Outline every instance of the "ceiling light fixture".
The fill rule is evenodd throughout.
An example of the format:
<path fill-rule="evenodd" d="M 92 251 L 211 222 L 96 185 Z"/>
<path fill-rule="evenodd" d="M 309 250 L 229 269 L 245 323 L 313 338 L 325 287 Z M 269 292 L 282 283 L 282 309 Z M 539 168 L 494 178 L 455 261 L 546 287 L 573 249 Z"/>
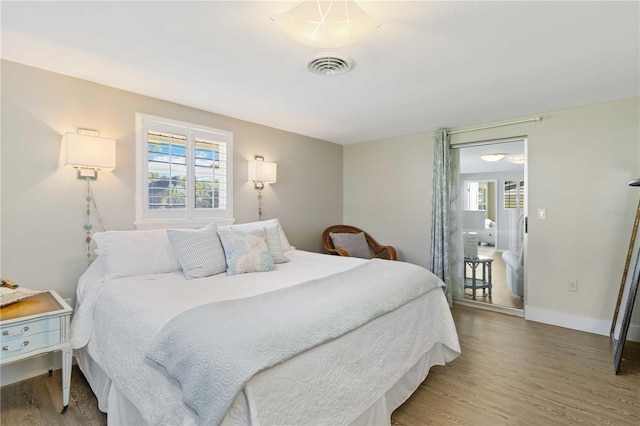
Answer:
<path fill-rule="evenodd" d="M 274 15 L 270 18 L 277 23 L 283 31 L 296 40 L 307 45 L 319 48 L 328 48 L 341 46 L 358 41 L 381 25 L 351 0 L 330 1 L 308 0 L 283 13 Z"/>
<path fill-rule="evenodd" d="M 505 158 L 506 154 L 495 153 L 493 154 L 489 154 L 483 155 L 482 154 L 481 159 L 488 162 L 496 162 L 501 160 Z"/>
<path fill-rule="evenodd" d="M 507 161 L 508 161 L 513 164 L 524 164 L 525 160 L 524 155 L 520 154 L 518 155 L 511 155 L 507 157 Z"/>

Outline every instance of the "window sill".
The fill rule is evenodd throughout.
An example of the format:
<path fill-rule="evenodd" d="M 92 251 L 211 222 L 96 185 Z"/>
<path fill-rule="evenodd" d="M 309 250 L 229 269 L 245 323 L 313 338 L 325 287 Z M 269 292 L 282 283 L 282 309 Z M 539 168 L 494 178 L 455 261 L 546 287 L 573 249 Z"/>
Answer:
<path fill-rule="evenodd" d="M 178 229 L 183 228 L 200 228 L 214 222 L 219 226 L 231 225 L 235 222 L 235 218 L 201 218 L 197 219 L 164 219 L 141 221 L 133 222 L 137 230 L 161 229 L 174 228 Z"/>

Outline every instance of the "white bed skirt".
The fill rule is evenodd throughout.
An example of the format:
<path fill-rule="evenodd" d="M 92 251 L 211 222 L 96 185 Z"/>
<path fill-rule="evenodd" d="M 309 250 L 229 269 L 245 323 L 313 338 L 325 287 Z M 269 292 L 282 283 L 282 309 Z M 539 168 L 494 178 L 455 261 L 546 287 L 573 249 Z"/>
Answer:
<path fill-rule="evenodd" d="M 394 410 L 407 400 L 425 379 L 431 367 L 435 365 L 443 365 L 451 358 L 457 356 L 457 353 L 441 343 L 437 343 L 426 353 L 380 398 L 354 421 L 351 425 L 389 425 L 391 416 Z M 139 411 L 113 383 L 102 369 L 87 353 L 83 348 L 74 352 L 78 365 L 85 376 L 98 400 L 99 409 L 108 414 L 107 421 L 109 426 L 119 426 L 142 425 L 146 424 Z M 247 424 L 251 423 L 248 418 Z"/>

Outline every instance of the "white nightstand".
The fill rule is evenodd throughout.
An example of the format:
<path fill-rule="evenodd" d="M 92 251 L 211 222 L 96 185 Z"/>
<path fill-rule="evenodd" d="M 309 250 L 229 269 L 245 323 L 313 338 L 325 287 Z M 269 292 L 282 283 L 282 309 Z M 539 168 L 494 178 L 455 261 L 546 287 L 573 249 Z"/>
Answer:
<path fill-rule="evenodd" d="M 61 413 L 65 412 L 68 406 L 70 387 L 72 355 L 72 349 L 70 339 L 70 320 L 72 309 L 55 291 L 47 291 L 0 308 L 0 365 L 4 365 L 45 353 L 50 353 L 49 376 L 53 372 L 53 351 L 62 351 L 62 368 L 63 408 Z"/>

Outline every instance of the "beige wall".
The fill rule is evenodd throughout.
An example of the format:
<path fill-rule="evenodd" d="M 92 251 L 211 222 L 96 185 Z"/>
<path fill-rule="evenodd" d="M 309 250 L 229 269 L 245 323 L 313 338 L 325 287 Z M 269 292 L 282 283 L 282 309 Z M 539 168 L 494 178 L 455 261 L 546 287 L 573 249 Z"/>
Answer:
<path fill-rule="evenodd" d="M 640 192 L 626 183 L 640 174 L 640 98 L 614 102 L 541 114 L 542 123 L 517 125 L 454 135 L 451 141 L 455 143 L 495 139 L 524 135 L 528 137 L 528 198 L 529 230 L 526 256 L 527 318 L 539 321 L 608 335 Z M 383 242 L 396 245 L 403 259 L 423 265 L 428 265 L 431 207 L 431 186 L 433 139 L 429 133 L 346 146 L 344 150 L 344 217 L 346 223 L 362 227 Z M 578 278 L 579 292 L 567 292 L 567 281 Z M 547 208 L 547 220 L 534 219 L 537 208 Z"/>
<path fill-rule="evenodd" d="M 257 220 L 257 192 L 247 180 L 247 160 L 258 154 L 278 164 L 278 182 L 263 190 L 263 219 L 279 218 L 292 244 L 304 250 L 321 251 L 320 235 L 325 227 L 342 221 L 342 146 L 207 112 L 10 62 L 3 61 L 2 66 L 1 229 L 2 276 L 10 278 L 29 289 L 55 289 L 65 298 L 74 297 L 77 279 L 87 266 L 84 229 L 86 184 L 76 178 L 74 168 L 59 165 L 61 135 L 80 127 L 99 130 L 100 135 L 117 139 L 117 169 L 113 172 L 103 171 L 92 185 L 104 225 L 108 229 L 133 229 L 135 181 L 135 111 L 232 131 L 234 135 L 234 215 L 238 223 Z"/>
<path fill-rule="evenodd" d="M 433 140 L 430 134 L 416 135 L 344 146 L 344 223 L 356 226 L 367 231 L 381 244 L 394 246 L 398 253 L 399 259 L 427 267 L 429 263 L 430 218 L 432 191 L 432 164 Z"/>

